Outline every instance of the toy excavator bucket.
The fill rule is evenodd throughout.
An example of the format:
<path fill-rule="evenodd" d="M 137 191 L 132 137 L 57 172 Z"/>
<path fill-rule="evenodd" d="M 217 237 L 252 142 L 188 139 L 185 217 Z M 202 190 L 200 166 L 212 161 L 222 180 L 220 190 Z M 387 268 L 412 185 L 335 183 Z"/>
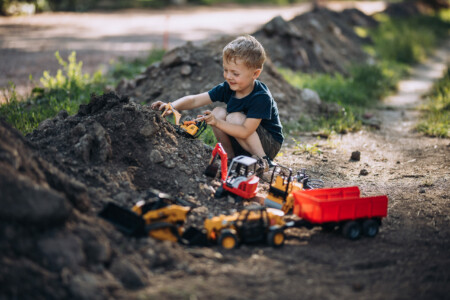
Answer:
<path fill-rule="evenodd" d="M 218 171 L 219 166 L 216 164 L 214 159 L 207 167 L 204 172 L 205 175 L 211 177 L 215 177 Z"/>
<path fill-rule="evenodd" d="M 137 215 L 132 211 L 128 209 L 123 208 L 116 204 L 110 202 L 100 211 L 98 215 L 102 218 L 113 224 L 117 228 L 125 234 L 132 236 L 141 236 L 145 235 L 145 221 L 141 217 Z"/>
<path fill-rule="evenodd" d="M 163 118 L 166 114 L 168 114 L 169 111 L 173 113 L 174 117 L 175 126 L 176 125 L 180 125 L 181 114 L 176 110 L 170 102 L 167 105 L 166 103 L 165 109 L 162 114 Z"/>
<path fill-rule="evenodd" d="M 217 173 L 218 169 L 218 165 L 216 164 L 215 163 L 217 156 L 220 156 L 221 162 L 220 161 L 221 169 L 221 179 L 224 181 L 226 178 L 228 168 L 227 163 L 227 154 L 221 144 L 222 143 L 217 143 L 214 149 L 213 150 L 211 160 L 204 173 L 207 176 L 211 177 L 215 177 Z"/>

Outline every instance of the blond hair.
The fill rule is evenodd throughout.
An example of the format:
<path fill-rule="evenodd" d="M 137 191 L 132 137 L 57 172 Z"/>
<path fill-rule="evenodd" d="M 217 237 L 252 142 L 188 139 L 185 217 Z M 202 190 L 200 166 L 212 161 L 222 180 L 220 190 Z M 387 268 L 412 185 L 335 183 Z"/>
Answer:
<path fill-rule="evenodd" d="M 263 47 L 253 36 L 249 35 L 244 35 L 246 36 L 241 36 L 232 41 L 224 47 L 223 52 L 223 59 L 227 62 L 231 61 L 236 62 L 237 59 L 241 59 L 247 67 L 257 69 L 261 69 L 266 59 L 266 55 Z"/>

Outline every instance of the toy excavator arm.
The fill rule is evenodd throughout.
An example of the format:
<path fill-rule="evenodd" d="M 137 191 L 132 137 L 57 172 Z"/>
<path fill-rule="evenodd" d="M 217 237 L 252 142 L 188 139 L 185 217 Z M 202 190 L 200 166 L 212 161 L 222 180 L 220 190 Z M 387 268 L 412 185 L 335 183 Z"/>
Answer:
<path fill-rule="evenodd" d="M 165 109 L 162 114 L 163 118 L 170 110 L 174 115 L 175 123 L 175 125 L 180 125 L 181 113 L 178 112 L 173 106 L 171 102 L 170 102 L 165 105 Z"/>
<path fill-rule="evenodd" d="M 212 166 L 217 155 L 219 155 L 221 160 L 221 179 L 223 183 L 226 180 L 228 169 L 227 163 L 228 159 L 227 154 L 223 147 L 221 143 L 217 143 L 215 147 L 212 152 L 212 156 L 208 166 L 207 171 L 204 172 L 208 174 L 208 169 Z M 216 172 L 216 171 L 217 170 L 213 171 Z"/>

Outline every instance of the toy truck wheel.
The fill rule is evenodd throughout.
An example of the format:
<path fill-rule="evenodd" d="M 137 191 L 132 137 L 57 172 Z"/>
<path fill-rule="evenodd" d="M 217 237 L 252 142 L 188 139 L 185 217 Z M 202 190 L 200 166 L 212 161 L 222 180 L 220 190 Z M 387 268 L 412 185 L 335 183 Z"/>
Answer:
<path fill-rule="evenodd" d="M 368 219 L 364 221 L 362 225 L 363 229 L 363 234 L 368 237 L 372 237 L 371 238 L 376 236 L 379 230 L 379 225 L 377 221 L 372 219 Z"/>
<path fill-rule="evenodd" d="M 214 197 L 216 198 L 220 198 L 224 197 L 227 193 L 227 191 L 221 186 L 219 187 L 218 187 L 215 193 Z"/>
<path fill-rule="evenodd" d="M 342 233 L 344 236 L 345 237 L 351 240 L 355 240 L 359 238 L 361 234 L 361 227 L 359 223 L 355 221 L 349 221 L 345 223 L 342 228 Z"/>
<path fill-rule="evenodd" d="M 229 230 L 224 230 L 220 235 L 218 240 L 218 244 L 222 246 L 225 249 L 233 249 L 237 248 L 238 244 L 238 239 L 236 235 L 233 231 Z"/>
<path fill-rule="evenodd" d="M 278 228 L 276 229 L 270 230 L 267 237 L 269 245 L 276 248 L 283 246 L 285 241 L 285 236 L 284 232 L 282 228 Z"/>

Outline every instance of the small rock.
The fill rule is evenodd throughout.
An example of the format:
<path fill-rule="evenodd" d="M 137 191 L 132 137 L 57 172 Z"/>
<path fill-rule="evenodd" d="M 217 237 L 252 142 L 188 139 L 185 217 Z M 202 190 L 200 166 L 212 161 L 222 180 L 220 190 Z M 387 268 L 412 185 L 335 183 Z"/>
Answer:
<path fill-rule="evenodd" d="M 419 191 L 419 193 L 424 193 L 427 191 L 423 188 L 422 187 Z"/>
<path fill-rule="evenodd" d="M 304 101 L 308 103 L 308 104 L 319 105 L 321 104 L 321 100 L 320 97 L 316 91 L 307 88 L 303 88 L 301 92 L 301 96 L 304 100 Z"/>
<path fill-rule="evenodd" d="M 366 169 L 362 169 L 359 174 L 359 175 L 364 176 L 368 175 L 369 173 Z"/>
<path fill-rule="evenodd" d="M 361 155 L 360 151 L 356 151 L 352 152 L 351 156 L 350 161 L 360 161 L 360 157 Z"/>
<path fill-rule="evenodd" d="M 187 76 L 191 74 L 192 73 L 192 69 L 190 65 L 186 64 L 182 66 L 180 71 L 181 75 Z"/>
<path fill-rule="evenodd" d="M 147 138 L 152 136 L 157 132 L 157 128 L 154 128 L 156 127 L 150 125 L 146 125 L 140 130 L 140 134 Z"/>
<path fill-rule="evenodd" d="M 170 160 L 165 160 L 163 164 L 163 166 L 169 169 L 171 169 L 175 168 L 176 164 L 177 163 L 173 160 L 168 159 Z"/>
<path fill-rule="evenodd" d="M 80 274 L 76 274 L 71 280 L 68 287 L 71 293 L 75 299 L 83 299 L 88 300 L 105 299 L 104 291 L 102 285 L 102 279 L 93 274 L 89 273 L 84 273 Z"/>
<path fill-rule="evenodd" d="M 159 150 L 153 149 L 150 154 L 150 159 L 152 163 L 162 163 L 164 160 L 164 158 Z"/>
<path fill-rule="evenodd" d="M 59 271 L 64 268 L 68 268 L 72 270 L 79 268 L 81 264 L 85 262 L 86 258 L 83 249 L 82 241 L 77 237 L 73 235 L 65 235 L 67 236 L 53 237 L 47 237 L 38 241 L 38 251 L 41 253 L 44 264 L 48 266 L 50 270 Z"/>
<path fill-rule="evenodd" d="M 113 275 L 127 288 L 132 289 L 137 289 L 143 287 L 145 284 L 143 280 L 144 274 L 135 266 L 128 260 L 124 259 L 116 259 L 112 264 L 110 270 Z"/>

